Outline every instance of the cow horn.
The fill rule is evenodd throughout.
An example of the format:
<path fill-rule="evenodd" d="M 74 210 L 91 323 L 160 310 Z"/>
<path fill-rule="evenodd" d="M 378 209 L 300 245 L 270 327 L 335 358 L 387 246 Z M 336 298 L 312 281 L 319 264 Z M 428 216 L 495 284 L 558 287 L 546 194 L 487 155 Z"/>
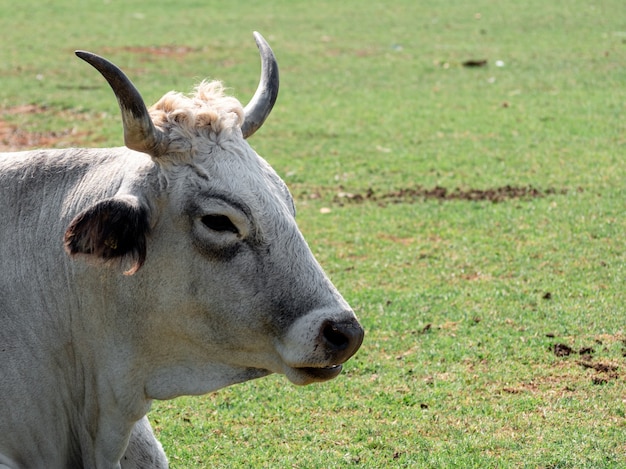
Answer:
<path fill-rule="evenodd" d="M 104 58 L 92 53 L 84 51 L 76 51 L 75 54 L 98 70 L 108 82 L 118 101 L 122 116 L 125 145 L 130 149 L 146 153 L 156 158 L 164 154 L 168 145 L 168 140 L 165 134 L 156 128 L 151 119 L 142 97 L 133 84 L 119 68 Z"/>
<path fill-rule="evenodd" d="M 254 134 L 263 124 L 266 119 L 269 115 L 277 99 L 279 86 L 279 78 L 278 65 L 273 52 L 269 45 L 260 33 L 254 31 L 254 35 L 261 57 L 262 67 L 260 81 L 254 96 L 244 108 L 245 118 L 242 128 L 243 137 L 247 138 Z"/>

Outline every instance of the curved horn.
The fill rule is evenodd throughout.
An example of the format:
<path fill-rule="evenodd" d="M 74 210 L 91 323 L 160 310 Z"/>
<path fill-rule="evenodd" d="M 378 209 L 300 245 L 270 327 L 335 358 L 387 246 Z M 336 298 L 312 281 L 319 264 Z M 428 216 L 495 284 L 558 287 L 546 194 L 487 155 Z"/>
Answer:
<path fill-rule="evenodd" d="M 242 128 L 243 137 L 247 138 L 254 134 L 263 124 L 266 119 L 269 115 L 277 99 L 279 86 L 279 78 L 278 65 L 276 59 L 272 50 L 260 33 L 254 31 L 254 36 L 261 56 L 262 66 L 260 81 L 254 96 L 244 108 L 245 118 Z"/>
<path fill-rule="evenodd" d="M 122 116 L 125 145 L 130 149 L 146 153 L 155 158 L 164 154 L 168 145 L 168 140 L 165 134 L 155 127 L 149 115 L 142 97 L 133 84 L 119 68 L 104 58 L 92 53 L 84 51 L 74 51 L 77 56 L 91 65 L 99 71 L 107 81 L 112 89 L 118 101 Z"/>

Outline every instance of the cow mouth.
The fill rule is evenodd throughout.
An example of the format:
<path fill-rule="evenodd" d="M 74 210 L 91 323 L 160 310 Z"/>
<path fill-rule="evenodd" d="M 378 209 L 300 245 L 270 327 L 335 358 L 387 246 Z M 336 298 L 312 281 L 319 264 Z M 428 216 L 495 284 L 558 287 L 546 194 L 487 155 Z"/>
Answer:
<path fill-rule="evenodd" d="M 313 382 L 327 381 L 336 377 L 342 372 L 342 364 L 336 364 L 331 366 L 311 367 L 301 367 L 291 368 L 299 374 L 297 381 L 306 384 Z"/>

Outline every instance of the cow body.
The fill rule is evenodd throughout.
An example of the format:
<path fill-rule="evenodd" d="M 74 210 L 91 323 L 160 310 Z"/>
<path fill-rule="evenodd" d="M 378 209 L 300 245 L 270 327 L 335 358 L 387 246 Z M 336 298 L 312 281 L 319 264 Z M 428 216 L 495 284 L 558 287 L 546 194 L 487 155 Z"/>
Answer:
<path fill-rule="evenodd" d="M 334 378 L 362 341 L 363 333 L 353 313 L 317 264 L 296 226 L 293 202 L 285 185 L 266 162 L 245 141 L 248 108 L 223 95 L 219 83 L 203 83 L 192 97 L 169 93 L 150 110 L 148 123 L 138 104 L 125 102 L 127 91 L 116 91 L 124 121 L 127 148 L 30 151 L 0 155 L 0 454 L 0 468 L 67 468 L 167 467 L 164 456 L 145 417 L 153 399 L 202 394 L 277 371 L 297 385 Z M 156 137 L 145 144 L 145 129 L 136 132 L 137 125 L 155 127 Z"/>

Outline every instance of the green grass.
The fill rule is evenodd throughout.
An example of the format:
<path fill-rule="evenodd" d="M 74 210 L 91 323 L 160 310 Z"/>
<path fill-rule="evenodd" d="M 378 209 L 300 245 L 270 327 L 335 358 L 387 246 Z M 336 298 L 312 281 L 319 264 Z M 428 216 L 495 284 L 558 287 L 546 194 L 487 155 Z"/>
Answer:
<path fill-rule="evenodd" d="M 174 468 L 201 467 L 440 467 L 617 468 L 626 466 L 626 253 L 626 150 L 626 25 L 621 1 L 520 2 L 360 1 L 142 2 L 95 2 L 82 10 L 65 0 L 53 2 L 1 2 L 0 106 L 46 105 L 45 113 L 22 116 L 4 112 L 4 120 L 32 131 L 75 131 L 56 145 L 120 145 L 118 107 L 103 79 L 71 54 L 77 47 L 103 53 L 124 68 L 150 104 L 170 88 L 187 91 L 203 77 L 221 78 L 243 102 L 254 92 L 259 66 L 251 31 L 260 30 L 272 44 L 281 65 L 281 95 L 271 118 L 250 143 L 283 175 L 296 197 L 299 223 L 315 254 L 358 313 L 367 332 L 363 347 L 336 381 L 298 389 L 279 375 L 231 387 L 207 396 L 155 403 L 151 417 Z M 545 194 L 539 198 L 504 200 L 499 203 L 405 198 L 398 203 L 336 201 L 338 192 L 384 194 L 418 186 L 438 186 L 461 190 L 533 185 Z M 185 53 L 167 57 L 133 48 L 185 46 Z M 569 345 L 574 353 L 559 358 L 552 349 L 557 342 Z M 486 68 L 462 67 L 467 59 L 489 59 Z M 577 352 L 592 347 L 591 358 Z"/>

